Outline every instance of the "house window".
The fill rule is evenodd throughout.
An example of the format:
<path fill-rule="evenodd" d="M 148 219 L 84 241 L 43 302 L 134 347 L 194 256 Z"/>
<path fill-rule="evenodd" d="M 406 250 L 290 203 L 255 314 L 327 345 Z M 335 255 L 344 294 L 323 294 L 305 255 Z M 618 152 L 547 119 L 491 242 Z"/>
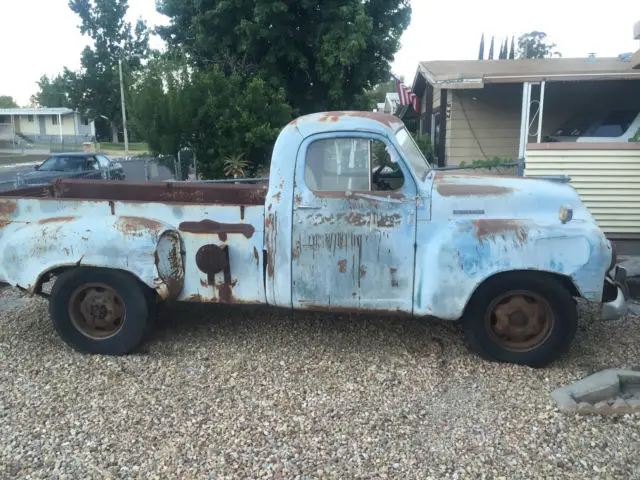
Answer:
<path fill-rule="evenodd" d="M 58 125 L 58 117 L 54 115 L 51 116 L 52 122 L 53 125 Z"/>
<path fill-rule="evenodd" d="M 383 141 L 363 138 L 333 138 L 314 141 L 308 148 L 306 157 L 305 174 L 305 182 L 311 191 L 365 191 L 398 190 L 404 183 L 404 178 L 398 164 L 392 161 Z"/>
<path fill-rule="evenodd" d="M 591 136 L 596 137 L 618 137 L 624 134 L 629 128 L 631 124 L 635 119 L 639 112 L 636 110 L 618 110 L 610 113 L 596 129 Z"/>
<path fill-rule="evenodd" d="M 33 123 L 34 121 L 34 117 L 33 115 L 29 115 L 28 114 L 27 119 L 29 123 Z"/>
<path fill-rule="evenodd" d="M 83 117 L 82 121 L 83 125 L 88 126 L 89 124 L 89 119 L 87 117 Z"/>
<path fill-rule="evenodd" d="M 0 124 L 9 123 L 6 119 L 8 117 L 2 116 L 0 114 Z"/>

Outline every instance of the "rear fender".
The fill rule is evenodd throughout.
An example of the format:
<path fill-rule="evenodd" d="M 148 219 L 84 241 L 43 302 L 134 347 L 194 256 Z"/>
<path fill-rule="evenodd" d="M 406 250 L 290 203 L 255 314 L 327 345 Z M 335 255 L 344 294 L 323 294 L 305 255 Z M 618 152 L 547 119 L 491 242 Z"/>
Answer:
<path fill-rule="evenodd" d="M 32 293 L 36 292 L 43 278 L 47 273 L 60 268 L 80 266 L 111 268 L 129 272 L 146 285 L 157 291 L 163 299 L 176 298 L 182 289 L 184 281 L 183 253 L 180 236 L 170 225 L 148 218 L 116 215 L 89 217 L 53 217 L 34 222 L 12 222 L 3 228 L 0 240 L 0 275 L 5 282 L 24 289 Z"/>

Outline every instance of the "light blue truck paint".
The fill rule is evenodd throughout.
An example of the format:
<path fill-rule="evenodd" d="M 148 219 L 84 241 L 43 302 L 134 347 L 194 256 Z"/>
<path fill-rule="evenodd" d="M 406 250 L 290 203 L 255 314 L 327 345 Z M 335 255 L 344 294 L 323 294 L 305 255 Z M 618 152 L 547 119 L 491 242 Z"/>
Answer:
<path fill-rule="evenodd" d="M 30 195 L 0 198 L 0 280 L 36 293 L 46 272 L 64 267 L 97 266 L 128 271 L 165 298 L 196 302 L 266 304 L 297 309 L 396 313 L 459 320 L 476 288 L 489 278 L 502 272 L 536 270 L 564 277 L 584 299 L 601 303 L 605 282 L 611 282 L 612 247 L 571 186 L 540 180 L 437 171 L 422 158 L 400 120 L 393 116 L 367 112 L 327 112 L 300 117 L 285 127 L 275 143 L 265 205 L 223 204 L 171 201 L 140 201 L 70 198 L 38 198 Z M 326 140 L 352 146 L 349 155 L 356 156 L 357 148 L 372 139 L 382 145 L 405 181 L 397 190 L 356 189 L 320 190 L 309 187 L 307 163 L 315 142 Z M 228 255 L 226 268 L 205 272 L 208 253 Z M 610 318 L 624 314 L 624 301 L 618 298 L 605 309 Z M 563 209 L 573 216 L 561 219 Z M 336 160 L 342 153 L 336 145 Z M 202 189 L 219 187 L 201 184 Z"/>

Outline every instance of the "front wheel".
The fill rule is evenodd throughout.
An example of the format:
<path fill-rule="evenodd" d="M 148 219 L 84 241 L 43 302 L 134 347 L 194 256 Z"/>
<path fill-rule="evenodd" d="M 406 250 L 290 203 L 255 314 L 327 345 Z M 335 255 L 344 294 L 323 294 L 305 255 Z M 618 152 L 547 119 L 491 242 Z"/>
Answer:
<path fill-rule="evenodd" d="M 120 271 L 96 268 L 78 268 L 66 272 L 57 279 L 52 289 L 49 308 L 54 327 L 62 339 L 73 348 L 82 352 L 112 355 L 120 355 L 128 353 L 137 347 L 144 339 L 149 330 L 150 320 L 149 296 L 145 286 L 129 274 Z"/>
<path fill-rule="evenodd" d="M 469 348 L 488 360 L 519 364 L 535 367 L 542 367 L 552 362 L 567 350 L 575 335 L 577 324 L 577 311 L 574 299 L 564 286 L 553 278 L 522 275 L 517 277 L 499 277 L 489 280 L 477 289 L 467 307 L 462 323 Z"/>

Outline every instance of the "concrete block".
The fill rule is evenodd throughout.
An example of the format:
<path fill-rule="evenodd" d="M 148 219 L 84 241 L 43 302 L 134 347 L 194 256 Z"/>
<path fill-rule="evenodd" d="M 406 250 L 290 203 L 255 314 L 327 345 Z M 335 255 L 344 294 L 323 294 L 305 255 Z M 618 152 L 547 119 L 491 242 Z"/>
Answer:
<path fill-rule="evenodd" d="M 557 389 L 552 392 L 552 397 L 556 402 L 560 410 L 569 413 L 585 413 L 616 414 L 640 412 L 640 372 L 620 369 L 609 369 L 589 376 L 568 386 Z"/>

